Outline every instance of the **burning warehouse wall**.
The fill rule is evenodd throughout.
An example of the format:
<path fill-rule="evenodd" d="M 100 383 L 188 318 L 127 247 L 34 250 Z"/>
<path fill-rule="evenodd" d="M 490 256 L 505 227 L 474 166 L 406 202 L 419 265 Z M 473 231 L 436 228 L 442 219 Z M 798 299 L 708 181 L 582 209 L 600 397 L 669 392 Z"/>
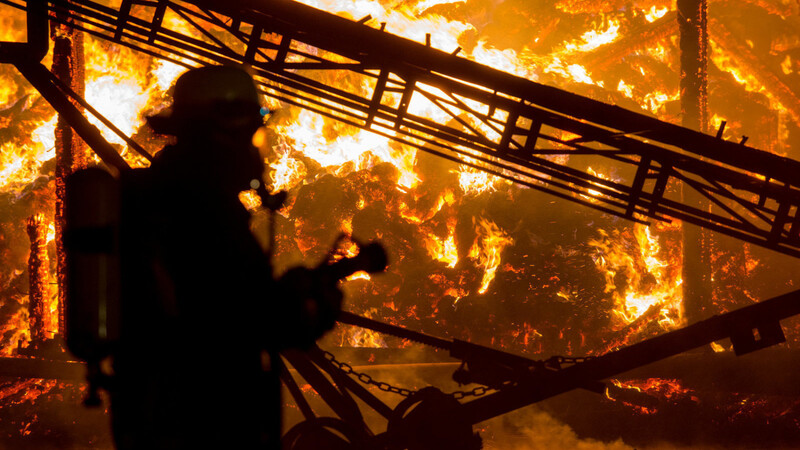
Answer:
<path fill-rule="evenodd" d="M 709 268 L 704 278 L 708 295 L 686 307 L 683 284 L 684 231 L 679 223 L 644 226 L 570 203 L 471 168 L 276 100 L 266 100 L 272 112 L 262 148 L 272 167 L 267 177 L 272 188 L 290 191 L 290 202 L 279 218 L 278 267 L 319 260 L 342 231 L 364 240 L 379 238 L 391 252 L 390 272 L 374 279 L 359 278 L 346 282 L 347 310 L 443 337 L 464 339 L 526 355 L 596 356 L 717 313 L 726 312 L 791 289 L 794 260 L 721 235 L 700 234 Z M 410 38 L 520 76 L 675 123 L 682 123 L 680 41 L 677 6 L 671 2 L 465 2 L 311 4 L 337 14 Z M 798 5 L 789 1 L 710 1 L 708 7 L 708 129 L 738 143 L 747 134 L 749 145 L 793 158 L 798 138 Z M 2 181 L 3 291 L 4 355 L 23 356 L 40 331 L 32 329 L 29 257 L 28 218 L 43 213 L 42 230 L 51 228 L 55 199 L 55 114 L 12 66 L 4 65 Z M 163 107 L 167 91 L 186 60 L 163 61 L 86 35 L 83 50 L 87 101 L 154 154 L 165 142 L 142 125 L 141 118 Z M 799 406 L 786 398 L 734 392 L 732 404 L 697 395 L 697 388 L 682 386 L 680 376 L 653 381 L 642 396 L 630 395 L 645 381 L 622 381 L 616 404 L 634 420 L 651 420 L 661 403 L 699 405 L 714 421 L 778 422 L 781 430 L 795 428 Z M 79 396 L 74 385 L 7 382 L 8 413 L 26 416 L 7 421 L 14 439 L 48 436 L 48 425 L 35 415 L 44 400 L 25 397 L 30 392 L 47 392 L 51 402 Z M 374 348 L 373 357 L 384 349 L 414 349 L 413 343 L 342 325 L 323 341 L 324 348 Z M 46 289 L 40 302 L 47 336 L 58 334 L 56 289 Z M 48 264 L 44 287 L 56 282 L 57 263 L 53 233 L 42 231 Z M 325 83 L 350 84 L 356 91 L 363 79 L 347 72 L 321 71 L 312 75 Z M 166 14 L 163 24 L 198 39 L 207 39 L 180 14 Z M 18 41 L 24 15 L 8 7 L 4 40 Z M 408 110 L 441 121 L 431 100 L 414 96 Z M 612 162 L 582 168 L 610 181 L 623 176 Z M 147 164 L 110 133 L 106 136 L 134 166 Z M 583 162 L 556 154 L 551 162 L 576 168 Z M 797 323 L 787 325 L 788 347 L 797 347 Z M 133 17 L 153 16 L 151 7 L 130 10 Z M 730 353 L 729 345 L 721 341 L 713 350 Z M 255 228 L 262 229 L 264 217 L 256 214 Z M 54 37 L 71 38 L 63 28 Z M 45 64 L 57 63 L 51 53 Z"/>

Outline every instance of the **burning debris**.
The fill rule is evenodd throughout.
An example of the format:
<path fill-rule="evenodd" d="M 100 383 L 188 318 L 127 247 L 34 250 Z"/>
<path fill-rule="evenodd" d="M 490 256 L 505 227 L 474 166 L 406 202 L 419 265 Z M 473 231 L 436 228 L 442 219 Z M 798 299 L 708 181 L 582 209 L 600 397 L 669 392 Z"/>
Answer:
<path fill-rule="evenodd" d="M 390 271 L 381 277 L 353 279 L 346 284 L 347 310 L 447 338 L 458 338 L 529 355 L 599 355 L 685 325 L 681 272 L 683 257 L 680 225 L 634 225 L 508 182 L 469 166 L 445 160 L 389 139 L 274 100 L 267 100 L 271 115 L 261 145 L 270 168 L 265 177 L 273 190 L 289 190 L 289 202 L 277 219 L 278 237 L 275 258 L 279 271 L 305 261 L 320 261 L 329 246 L 343 231 L 363 241 L 381 239 L 391 251 Z M 676 12 L 673 2 L 660 0 L 555 2 L 510 0 L 494 4 L 471 0 L 343 3 L 305 2 L 313 6 L 374 25 L 384 23 L 387 31 L 436 47 L 520 76 L 672 122 L 680 122 L 680 71 Z M 713 113 L 710 128 L 721 130 L 721 138 L 738 142 L 746 133 L 748 144 L 797 159 L 800 79 L 800 41 L 797 5 L 787 2 L 720 0 L 709 2 L 709 107 Z M 54 205 L 55 114 L 10 65 L 2 65 L 0 100 L 0 258 L 0 315 L 4 355 L 19 355 L 20 341 L 38 341 L 28 326 L 28 307 L 35 311 L 43 301 L 25 283 L 33 274 L 28 268 L 27 218 L 42 213 L 38 226 L 51 228 Z M 182 67 L 86 35 L 86 100 L 153 154 L 164 142 L 143 127 L 142 117 L 162 108 L 165 96 Z M 715 238 L 712 253 L 712 303 L 702 307 L 707 315 L 730 311 L 791 288 L 794 271 L 785 260 L 729 238 Z M 411 342 L 342 325 L 324 341 L 330 346 L 410 348 Z M 440 121 L 434 102 L 416 95 L 407 110 Z M 147 164 L 106 129 L 104 135 L 134 167 Z M 38 242 L 38 260 L 48 262 L 50 275 L 57 272 L 54 244 Z M 363 78 L 331 72 L 317 75 L 357 89 Z M 615 180 L 617 169 L 609 163 L 591 168 L 599 179 Z M 790 346 L 797 347 L 800 329 L 796 323 L 787 329 Z M 185 18 L 169 15 L 164 22 L 176 30 L 186 26 Z M 552 155 L 549 160 L 567 166 L 584 164 L 563 155 Z M 466 128 L 484 126 L 461 117 L 444 117 Z M 253 230 L 262 232 L 266 218 L 256 213 Z M 660 404 L 665 391 L 658 391 L 644 407 Z M 22 24 L 10 21 L 1 32 L 13 34 Z M 401 91 L 383 94 L 402 103 Z"/>

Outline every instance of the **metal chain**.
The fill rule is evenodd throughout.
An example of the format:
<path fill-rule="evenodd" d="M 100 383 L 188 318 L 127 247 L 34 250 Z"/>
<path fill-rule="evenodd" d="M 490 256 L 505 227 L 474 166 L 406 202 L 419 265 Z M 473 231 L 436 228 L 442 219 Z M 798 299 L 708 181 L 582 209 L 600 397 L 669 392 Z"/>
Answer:
<path fill-rule="evenodd" d="M 575 364 L 582 363 L 597 358 L 593 356 L 577 357 L 573 357 L 555 356 L 551 358 L 556 360 L 560 364 L 564 363 Z"/>
<path fill-rule="evenodd" d="M 471 396 L 478 397 L 484 395 L 491 389 L 485 386 L 479 386 L 469 391 L 458 391 L 452 392 L 447 395 L 449 395 L 456 399 L 461 399 L 465 397 Z"/>
<path fill-rule="evenodd" d="M 407 389 L 394 386 L 387 383 L 374 380 L 371 375 L 361 372 L 357 372 L 349 363 L 338 361 L 332 353 L 322 350 L 324 358 L 345 374 L 355 376 L 357 380 L 364 384 L 375 386 L 382 391 L 394 393 L 406 397 L 408 397 L 417 392 L 417 391 Z M 461 399 L 470 396 L 478 397 L 487 393 L 491 389 L 485 386 L 478 386 L 469 391 L 457 391 L 447 394 L 456 399 Z"/>

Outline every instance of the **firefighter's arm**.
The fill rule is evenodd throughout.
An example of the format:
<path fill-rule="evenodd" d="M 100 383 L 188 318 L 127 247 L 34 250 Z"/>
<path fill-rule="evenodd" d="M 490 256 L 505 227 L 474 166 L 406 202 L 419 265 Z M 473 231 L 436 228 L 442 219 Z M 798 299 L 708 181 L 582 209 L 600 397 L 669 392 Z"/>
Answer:
<path fill-rule="evenodd" d="M 381 272 L 385 270 L 387 263 L 386 253 L 379 243 L 371 243 L 362 247 L 357 256 L 340 260 L 330 264 L 323 264 L 314 268 L 298 267 L 292 268 L 277 281 L 277 290 L 282 302 L 288 302 L 283 306 L 288 309 L 287 314 L 297 328 L 288 330 L 293 324 L 287 323 L 281 328 L 286 328 L 292 342 L 285 342 L 284 347 L 304 347 L 309 345 L 333 327 L 342 307 L 343 295 L 338 285 L 339 281 L 358 271 L 365 271 L 370 273 Z"/>

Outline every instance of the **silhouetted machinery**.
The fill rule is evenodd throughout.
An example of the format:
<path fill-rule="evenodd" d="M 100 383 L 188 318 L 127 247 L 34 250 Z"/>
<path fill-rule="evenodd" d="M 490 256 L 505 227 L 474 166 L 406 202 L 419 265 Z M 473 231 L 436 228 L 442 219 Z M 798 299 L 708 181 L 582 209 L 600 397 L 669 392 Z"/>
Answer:
<path fill-rule="evenodd" d="M 91 34 L 186 66 L 233 62 L 250 63 L 268 95 L 514 181 L 573 202 L 636 221 L 678 219 L 794 256 L 800 256 L 800 192 L 796 184 L 800 163 L 736 143 L 723 140 L 510 75 L 439 50 L 369 27 L 367 18 L 356 23 L 291 1 L 123 0 L 112 7 L 89 0 L 0 0 L 4 3 L 28 10 L 29 43 L 0 45 L 0 62 L 13 63 L 112 170 L 127 171 L 127 165 L 68 99 L 86 103 L 62 84 L 39 62 L 47 50 L 45 9 L 56 12 L 55 19 Z M 463 341 L 443 339 L 344 312 L 339 321 L 445 350 L 462 365 L 452 376 L 460 384 L 479 383 L 477 389 L 446 394 L 432 387 L 413 392 L 376 381 L 316 347 L 305 353 L 287 351 L 284 356 L 339 417 L 317 417 L 295 381 L 287 372 L 282 379 L 306 419 L 286 433 L 285 442 L 289 449 L 336 448 L 416 449 L 479 448 L 482 444 L 471 428 L 474 424 L 574 389 L 603 392 L 602 379 L 729 337 L 738 356 L 785 341 L 780 320 L 800 313 L 800 291 L 796 291 L 593 358 L 553 358 L 537 361 Z M 621 181 L 607 180 L 548 158 L 558 154 L 609 161 L 620 167 Z M 346 70 L 370 82 L 368 92 L 352 92 L 303 72 L 317 70 Z M 439 106 L 449 119 L 440 122 L 412 114 L 407 106 L 418 95 Z M 201 40 L 162 22 L 168 9 L 207 37 L 213 27 L 214 39 Z M 695 192 L 717 205 L 715 212 L 697 208 L 672 195 L 678 187 Z M 386 430 L 377 433 L 369 429 L 354 396 L 387 420 Z M 407 397 L 393 408 L 370 392 L 363 384 Z M 148 9 L 147 18 L 132 14 L 134 4 Z M 400 94 L 399 103 L 386 102 L 385 92 Z M 78 352 L 78 356 L 91 360 L 92 351 Z M 465 117 L 484 126 L 472 127 Z M 438 418 L 449 417 L 443 426 Z"/>

